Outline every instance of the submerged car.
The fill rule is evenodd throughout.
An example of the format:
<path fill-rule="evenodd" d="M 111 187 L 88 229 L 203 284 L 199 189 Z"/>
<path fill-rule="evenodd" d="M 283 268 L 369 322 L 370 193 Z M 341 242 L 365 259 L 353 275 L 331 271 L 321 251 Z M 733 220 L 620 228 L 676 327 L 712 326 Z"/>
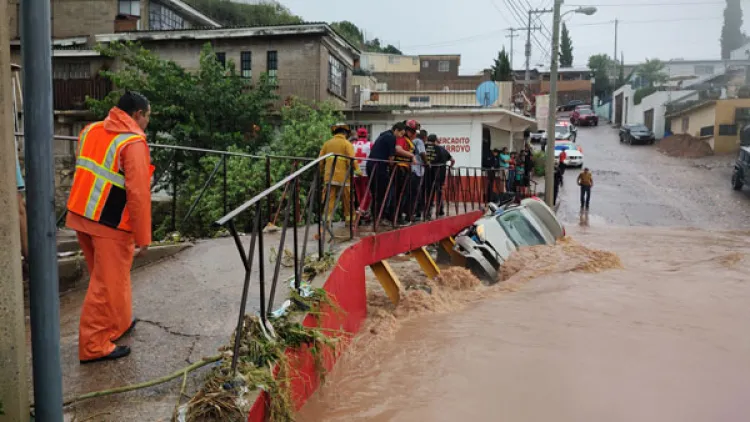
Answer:
<path fill-rule="evenodd" d="M 741 190 L 744 185 L 750 183 L 750 146 L 742 146 L 735 163 L 731 181 L 732 181 L 732 186 L 734 190 Z"/>
<path fill-rule="evenodd" d="M 523 199 L 520 204 L 508 203 L 500 205 L 491 205 L 488 214 L 457 235 L 455 250 L 466 258 L 468 269 L 487 284 L 495 284 L 498 280 L 498 270 L 513 252 L 523 247 L 554 244 L 566 234 L 564 228 L 547 205 L 537 197 Z"/>

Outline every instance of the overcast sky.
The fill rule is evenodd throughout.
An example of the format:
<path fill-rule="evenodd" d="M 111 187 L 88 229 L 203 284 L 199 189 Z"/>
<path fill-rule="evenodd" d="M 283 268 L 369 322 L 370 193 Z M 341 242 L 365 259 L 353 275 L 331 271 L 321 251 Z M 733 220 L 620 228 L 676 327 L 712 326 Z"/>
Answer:
<path fill-rule="evenodd" d="M 350 20 L 366 31 L 368 39 L 376 37 L 400 47 L 405 54 L 462 54 L 461 74 L 473 74 L 488 66 L 503 46 L 510 50 L 509 28 L 525 27 L 526 23 L 518 15 L 527 16 L 526 11 L 530 8 L 551 8 L 553 0 L 280 0 L 283 4 L 308 21 L 327 21 Z M 640 62 L 647 58 L 672 59 L 720 59 L 719 39 L 723 20 L 724 0 L 566 0 L 563 11 L 574 9 L 577 5 L 596 5 L 598 12 L 592 16 L 569 14 L 564 18 L 570 30 L 574 48 L 574 65 L 585 66 L 590 55 L 601 53 L 614 54 L 614 19 L 620 20 L 618 42 L 618 56 L 622 51 L 627 64 Z M 524 33 L 514 39 L 514 69 L 524 68 L 523 46 L 526 38 Z M 552 24 L 551 14 L 543 14 L 541 20 L 548 32 L 534 32 L 538 40 L 547 50 L 550 44 L 548 40 Z M 545 53 L 532 41 L 531 67 L 542 63 L 549 67 L 549 53 Z M 745 32 L 750 33 L 750 0 L 742 0 Z"/>

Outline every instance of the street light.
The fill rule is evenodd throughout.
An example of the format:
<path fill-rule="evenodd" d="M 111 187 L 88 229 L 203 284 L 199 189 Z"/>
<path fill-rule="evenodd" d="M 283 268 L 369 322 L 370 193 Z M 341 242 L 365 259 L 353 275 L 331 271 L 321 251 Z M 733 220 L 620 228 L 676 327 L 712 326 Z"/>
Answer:
<path fill-rule="evenodd" d="M 555 134 L 556 115 L 552 115 L 557 112 L 557 90 L 559 42 L 560 22 L 563 16 L 571 13 L 582 14 L 590 16 L 597 12 L 597 8 L 592 6 L 584 6 L 568 11 L 561 15 L 561 7 L 564 0 L 555 0 L 553 11 L 553 30 L 552 48 L 550 72 L 550 95 L 548 108 L 547 137 L 553 139 L 552 147 L 546 149 L 545 166 L 545 198 L 546 202 L 550 207 L 554 207 L 554 190 Z"/>

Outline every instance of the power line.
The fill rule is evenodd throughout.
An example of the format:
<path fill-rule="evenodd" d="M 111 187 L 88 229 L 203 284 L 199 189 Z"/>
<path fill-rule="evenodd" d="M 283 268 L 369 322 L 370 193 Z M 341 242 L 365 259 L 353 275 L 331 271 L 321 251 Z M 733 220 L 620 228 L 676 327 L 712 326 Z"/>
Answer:
<path fill-rule="evenodd" d="M 642 7 L 665 6 L 696 6 L 719 5 L 723 5 L 727 3 L 721 2 L 713 1 L 715 2 L 690 2 L 668 3 L 629 3 L 607 4 L 566 4 L 566 6 L 577 7 L 588 7 L 592 6 L 599 7 Z"/>
<path fill-rule="evenodd" d="M 404 49 L 415 48 L 423 48 L 443 46 L 452 45 L 463 42 L 467 41 L 471 41 L 485 37 L 502 33 L 508 29 L 501 29 L 485 33 L 468 36 L 463 38 L 455 39 L 448 41 L 441 42 L 428 44 L 407 46 L 403 47 Z"/>
<path fill-rule="evenodd" d="M 508 5 L 513 13 L 516 17 L 517 20 L 523 27 L 524 23 L 524 18 L 525 18 L 524 14 L 520 11 L 520 7 L 513 2 L 513 0 L 505 0 L 507 5 Z M 532 39 L 543 54 L 545 54 L 546 49 L 536 36 L 536 32 L 532 32 Z M 544 55 L 542 61 L 547 57 Z"/>
<path fill-rule="evenodd" d="M 661 23 L 681 22 L 688 21 L 696 21 L 715 20 L 719 20 L 724 18 L 722 17 L 698 17 L 694 18 L 687 18 L 665 19 L 644 20 L 626 21 L 619 21 L 620 24 L 638 24 Z M 602 21 L 604 22 L 599 22 L 580 24 L 576 24 L 575 27 L 594 26 L 606 25 L 610 25 L 614 23 L 614 21 Z"/>

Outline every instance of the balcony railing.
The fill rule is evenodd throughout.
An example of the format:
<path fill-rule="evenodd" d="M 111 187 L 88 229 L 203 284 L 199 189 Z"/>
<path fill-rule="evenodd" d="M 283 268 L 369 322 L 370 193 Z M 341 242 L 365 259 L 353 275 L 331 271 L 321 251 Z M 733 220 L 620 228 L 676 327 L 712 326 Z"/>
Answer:
<path fill-rule="evenodd" d="M 53 80 L 53 98 L 55 110 L 86 110 L 86 97 L 90 97 L 99 100 L 103 99 L 112 89 L 112 83 L 108 79 L 102 78 L 94 78 L 90 79 L 57 79 Z"/>

